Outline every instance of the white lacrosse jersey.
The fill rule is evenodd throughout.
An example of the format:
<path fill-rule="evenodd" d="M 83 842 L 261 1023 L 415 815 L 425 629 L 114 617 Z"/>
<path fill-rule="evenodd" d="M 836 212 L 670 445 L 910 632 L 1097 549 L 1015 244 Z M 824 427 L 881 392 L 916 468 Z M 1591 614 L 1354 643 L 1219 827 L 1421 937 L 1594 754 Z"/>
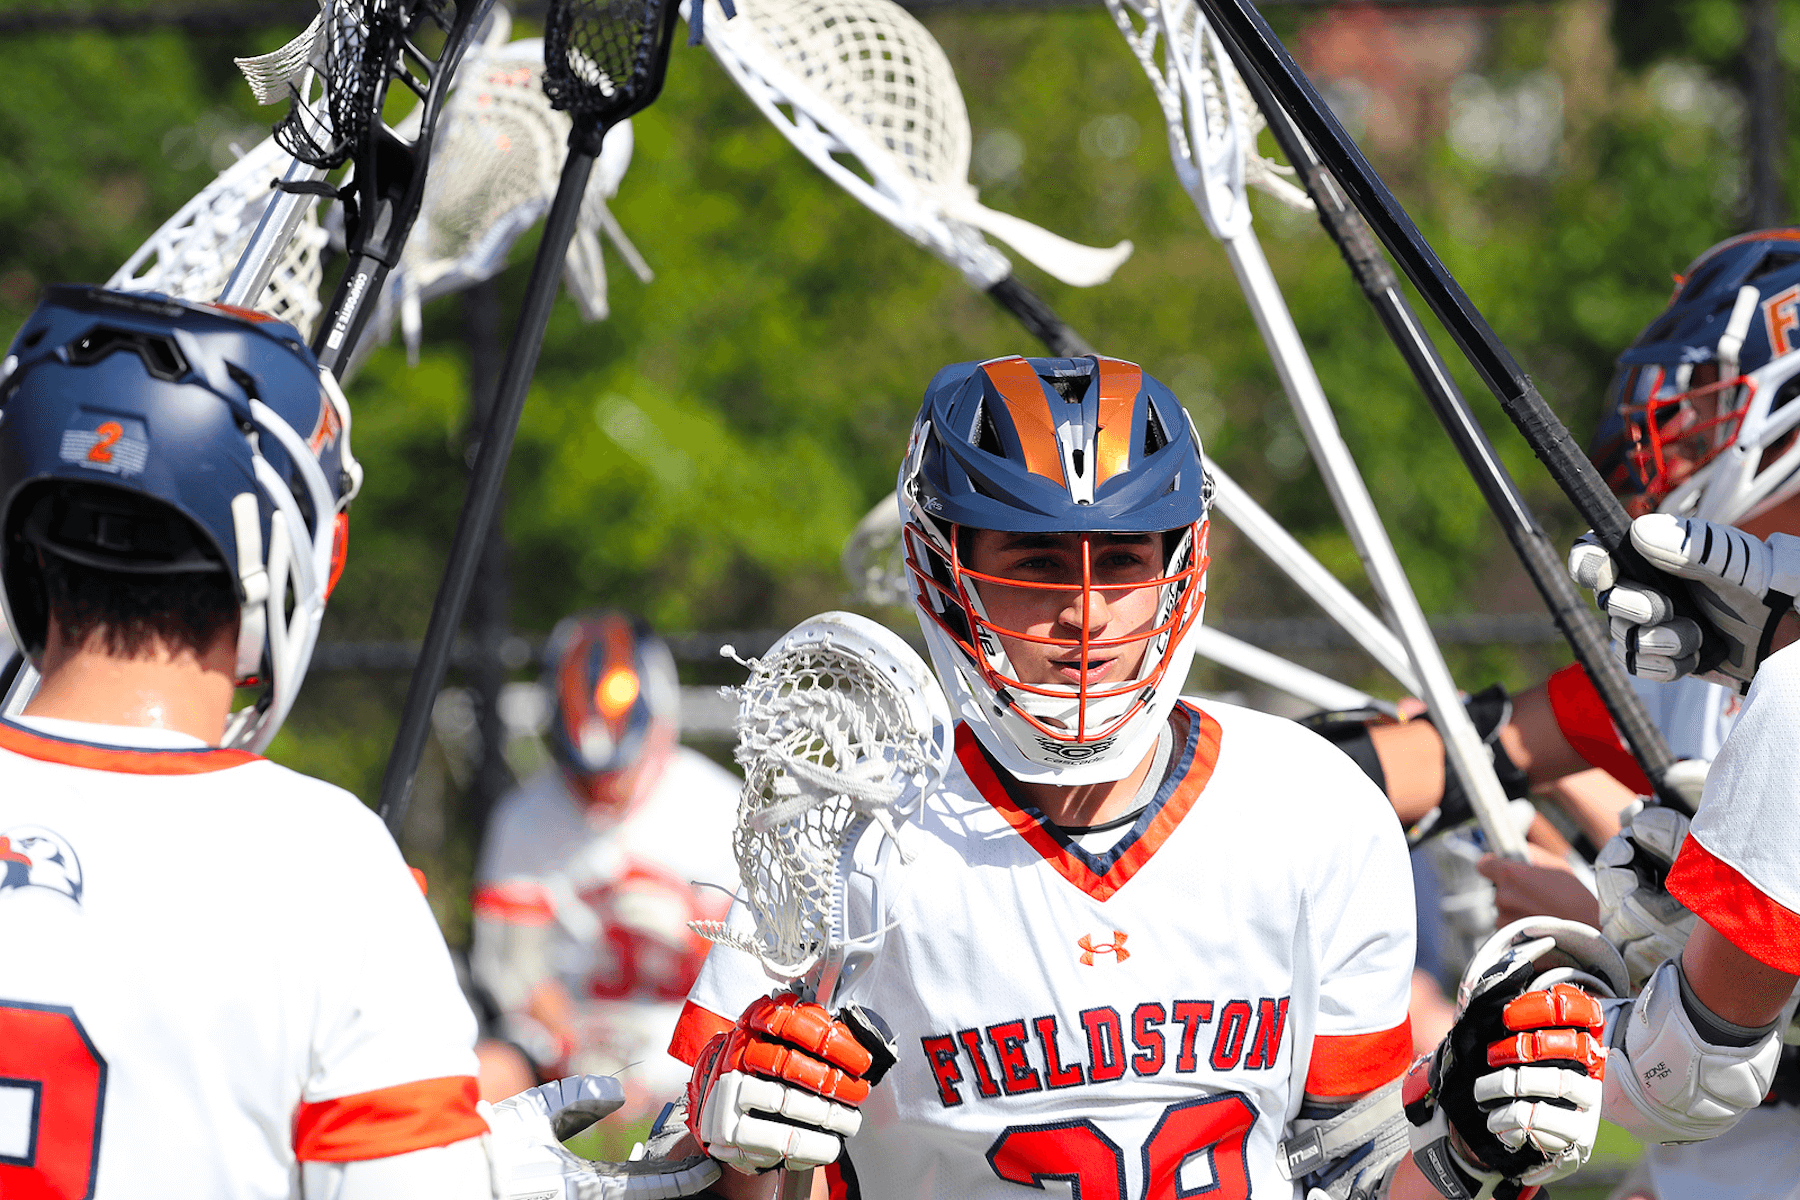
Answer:
<path fill-rule="evenodd" d="M 498 802 L 478 866 L 473 908 L 477 923 L 472 968 L 504 1009 L 515 1009 L 542 978 L 557 977 L 577 1002 L 575 1044 L 564 1048 L 570 1073 L 618 1074 L 627 1087 L 629 1115 L 653 1112 L 685 1086 L 689 1071 L 664 1049 L 709 946 L 687 927 L 691 920 L 723 918 L 739 881 L 731 844 L 740 780 L 695 750 L 678 746 L 657 782 L 619 820 L 604 826 L 590 823 L 557 766 L 545 769 Z M 532 949 L 523 955 L 494 944 L 511 940 Z"/>
<path fill-rule="evenodd" d="M 1277 1170 L 1277 1147 L 1304 1096 L 1354 1097 L 1400 1076 L 1412 1053 L 1407 1011 L 1414 939 L 1411 876 L 1402 834 L 1381 791 L 1334 746 L 1287 720 L 1210 701 L 1179 710 L 1172 768 L 1131 830 L 1106 853 L 1090 853 L 1010 796 L 968 727 L 958 727 L 955 763 L 941 788 L 898 833 L 909 863 L 875 831 L 858 844 L 851 907 L 859 923 L 891 926 L 873 959 L 838 999 L 858 1002 L 892 1029 L 900 1060 L 863 1105 L 864 1123 L 832 1173 L 845 1195 L 874 1198 L 1015 1198 L 1047 1179 L 1072 1181 L 1083 1199 L 1204 1195 L 1220 1200 L 1301 1195 Z M 720 946 L 709 956 L 671 1050 L 689 1060 L 771 983 L 751 956 Z"/>
<path fill-rule="evenodd" d="M 1745 952 L 1778 970 L 1800 975 L 1800 647 L 1791 647 L 1766 658 L 1757 673 L 1738 721 L 1710 768 L 1701 804 L 1668 882 L 1668 891 Z"/>
<path fill-rule="evenodd" d="M 298 1195 L 298 1162 L 371 1160 L 458 1142 L 487 1132 L 475 1108 L 474 1023 L 428 905 L 379 819 L 349 794 L 245 752 L 215 749 L 177 733 L 27 718 L 0 728 L 0 1196 L 276 1200 Z"/>

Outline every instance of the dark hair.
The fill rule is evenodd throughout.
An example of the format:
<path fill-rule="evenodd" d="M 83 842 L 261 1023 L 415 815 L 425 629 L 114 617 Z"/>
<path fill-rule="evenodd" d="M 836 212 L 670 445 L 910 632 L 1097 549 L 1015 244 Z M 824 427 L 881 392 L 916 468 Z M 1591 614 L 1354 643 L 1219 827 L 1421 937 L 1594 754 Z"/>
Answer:
<path fill-rule="evenodd" d="M 239 599 L 227 576 L 221 573 L 146 574 L 103 570 L 44 553 L 41 575 L 49 616 L 67 645 L 80 648 L 99 633 L 106 654 L 129 659 L 152 657 L 159 643 L 173 654 L 186 650 L 200 656 L 223 632 L 234 632 L 240 617 Z"/>

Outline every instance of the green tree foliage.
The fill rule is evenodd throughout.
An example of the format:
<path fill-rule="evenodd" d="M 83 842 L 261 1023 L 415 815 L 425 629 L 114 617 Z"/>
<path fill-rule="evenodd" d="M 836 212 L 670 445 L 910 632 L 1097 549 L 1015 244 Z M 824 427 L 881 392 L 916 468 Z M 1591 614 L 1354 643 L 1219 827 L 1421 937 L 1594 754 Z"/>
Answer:
<path fill-rule="evenodd" d="M 787 146 L 704 52 L 678 49 L 664 97 L 636 122 L 637 155 L 614 209 L 658 274 L 647 287 L 613 264 L 611 320 L 584 325 L 566 303 L 554 314 L 508 480 L 515 625 L 539 633 L 569 609 L 608 602 L 638 608 L 667 629 L 771 627 L 842 601 L 836 554 L 852 523 L 888 489 L 921 387 L 944 362 L 1039 350 L 993 303 L 840 192 Z M 1551 81 L 1561 122 L 1541 170 L 1499 167 L 1443 135 L 1461 111 L 1454 88 L 1419 137 L 1377 162 L 1448 264 L 1580 437 L 1596 419 L 1613 356 L 1662 305 L 1670 274 L 1735 226 L 1742 169 L 1733 96 L 1714 76 L 1731 54 L 1734 4 L 1659 1 L 1657 31 L 1646 6 L 1620 5 L 1612 18 L 1603 0 L 1572 0 L 1476 21 L 1465 77 L 1496 93 Z M 1171 173 L 1160 113 L 1134 60 L 1100 8 L 1036 14 L 933 14 L 928 22 L 959 71 L 977 138 L 976 176 L 988 203 L 1094 245 L 1132 238 L 1137 252 L 1105 287 L 1063 288 L 1021 263 L 1019 273 L 1104 351 L 1137 360 L 1173 385 L 1191 409 L 1211 451 L 1332 567 L 1361 586 L 1354 550 L 1333 515 L 1228 266 Z M 229 56 L 272 48 L 291 30 L 244 38 L 75 33 L 0 40 L 0 316 L 16 325 L 47 280 L 101 279 L 266 121 L 229 65 Z M 1531 610 L 1536 604 L 1469 481 L 1336 255 L 1311 218 L 1258 200 L 1260 233 L 1350 441 L 1429 612 Z M 325 622 L 327 640 L 420 636 L 466 478 L 468 359 L 458 301 L 428 308 L 426 350 L 416 368 L 395 347 L 376 352 L 350 389 L 368 484 L 353 516 L 350 567 Z M 372 795 L 404 680 L 316 675 L 275 754 Z M 1226 616 L 1311 615 L 1311 606 L 1223 529 L 1215 545 L 1212 611 Z M 1459 367 L 1459 380 L 1554 533 L 1574 533 L 1574 518 L 1476 380 Z M 1525 657 L 1500 650 L 1460 656 L 1466 683 L 1522 682 L 1563 657 L 1552 647 Z M 1346 653 L 1319 661 L 1370 686 L 1381 686 L 1368 664 Z M 1316 13 L 1286 9 L 1281 31 L 1300 45 Z M 502 281 L 507 313 L 516 310 L 525 272 L 517 265 Z"/>

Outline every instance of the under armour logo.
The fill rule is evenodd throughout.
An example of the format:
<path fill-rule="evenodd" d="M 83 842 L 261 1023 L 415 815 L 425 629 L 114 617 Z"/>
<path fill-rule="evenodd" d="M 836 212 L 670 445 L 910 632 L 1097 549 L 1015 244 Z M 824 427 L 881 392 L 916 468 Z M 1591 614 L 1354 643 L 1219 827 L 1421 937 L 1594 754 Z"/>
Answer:
<path fill-rule="evenodd" d="M 1082 952 L 1079 957 L 1082 965 L 1093 966 L 1096 954 L 1113 954 L 1116 962 L 1124 962 L 1130 955 L 1124 946 L 1128 936 L 1123 932 L 1115 930 L 1112 943 L 1096 945 L 1090 935 L 1082 935 L 1077 942 Z"/>

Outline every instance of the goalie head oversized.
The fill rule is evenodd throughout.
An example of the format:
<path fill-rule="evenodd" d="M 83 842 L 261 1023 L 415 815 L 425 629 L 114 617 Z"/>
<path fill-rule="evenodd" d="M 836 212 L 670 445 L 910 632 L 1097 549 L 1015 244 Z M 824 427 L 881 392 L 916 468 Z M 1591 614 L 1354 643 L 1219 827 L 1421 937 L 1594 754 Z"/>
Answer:
<path fill-rule="evenodd" d="M 1210 486 L 1193 423 L 1168 389 L 1133 364 L 1104 357 L 1010 358 L 947 366 L 931 380 L 897 482 L 911 592 L 935 667 L 957 712 L 993 756 L 1019 780 L 1075 785 L 1121 779 L 1142 763 L 1184 685 L 1204 604 Z"/>
<path fill-rule="evenodd" d="M 1609 411 L 1596 434 L 1590 457 L 1633 516 L 1658 511 L 1732 525 L 1757 515 L 1800 491 L 1800 404 L 1791 403 L 1800 393 L 1800 228 L 1762 230 L 1730 238 L 1706 251 L 1679 276 L 1668 306 L 1620 357 L 1609 395 Z"/>
<path fill-rule="evenodd" d="M 350 415 L 344 396 L 293 328 L 256 313 L 84 286 L 55 286 L 25 323 L 0 369 L 0 600 L 21 647 L 37 663 L 46 645 L 49 608 L 43 566 L 48 555 L 108 573 L 222 575 L 231 582 L 241 608 L 236 668 L 239 684 L 263 689 L 256 703 L 233 716 L 222 744 L 259 751 L 273 737 L 293 702 L 310 659 L 323 609 L 343 563 L 349 505 L 362 473 L 349 449 Z"/>

